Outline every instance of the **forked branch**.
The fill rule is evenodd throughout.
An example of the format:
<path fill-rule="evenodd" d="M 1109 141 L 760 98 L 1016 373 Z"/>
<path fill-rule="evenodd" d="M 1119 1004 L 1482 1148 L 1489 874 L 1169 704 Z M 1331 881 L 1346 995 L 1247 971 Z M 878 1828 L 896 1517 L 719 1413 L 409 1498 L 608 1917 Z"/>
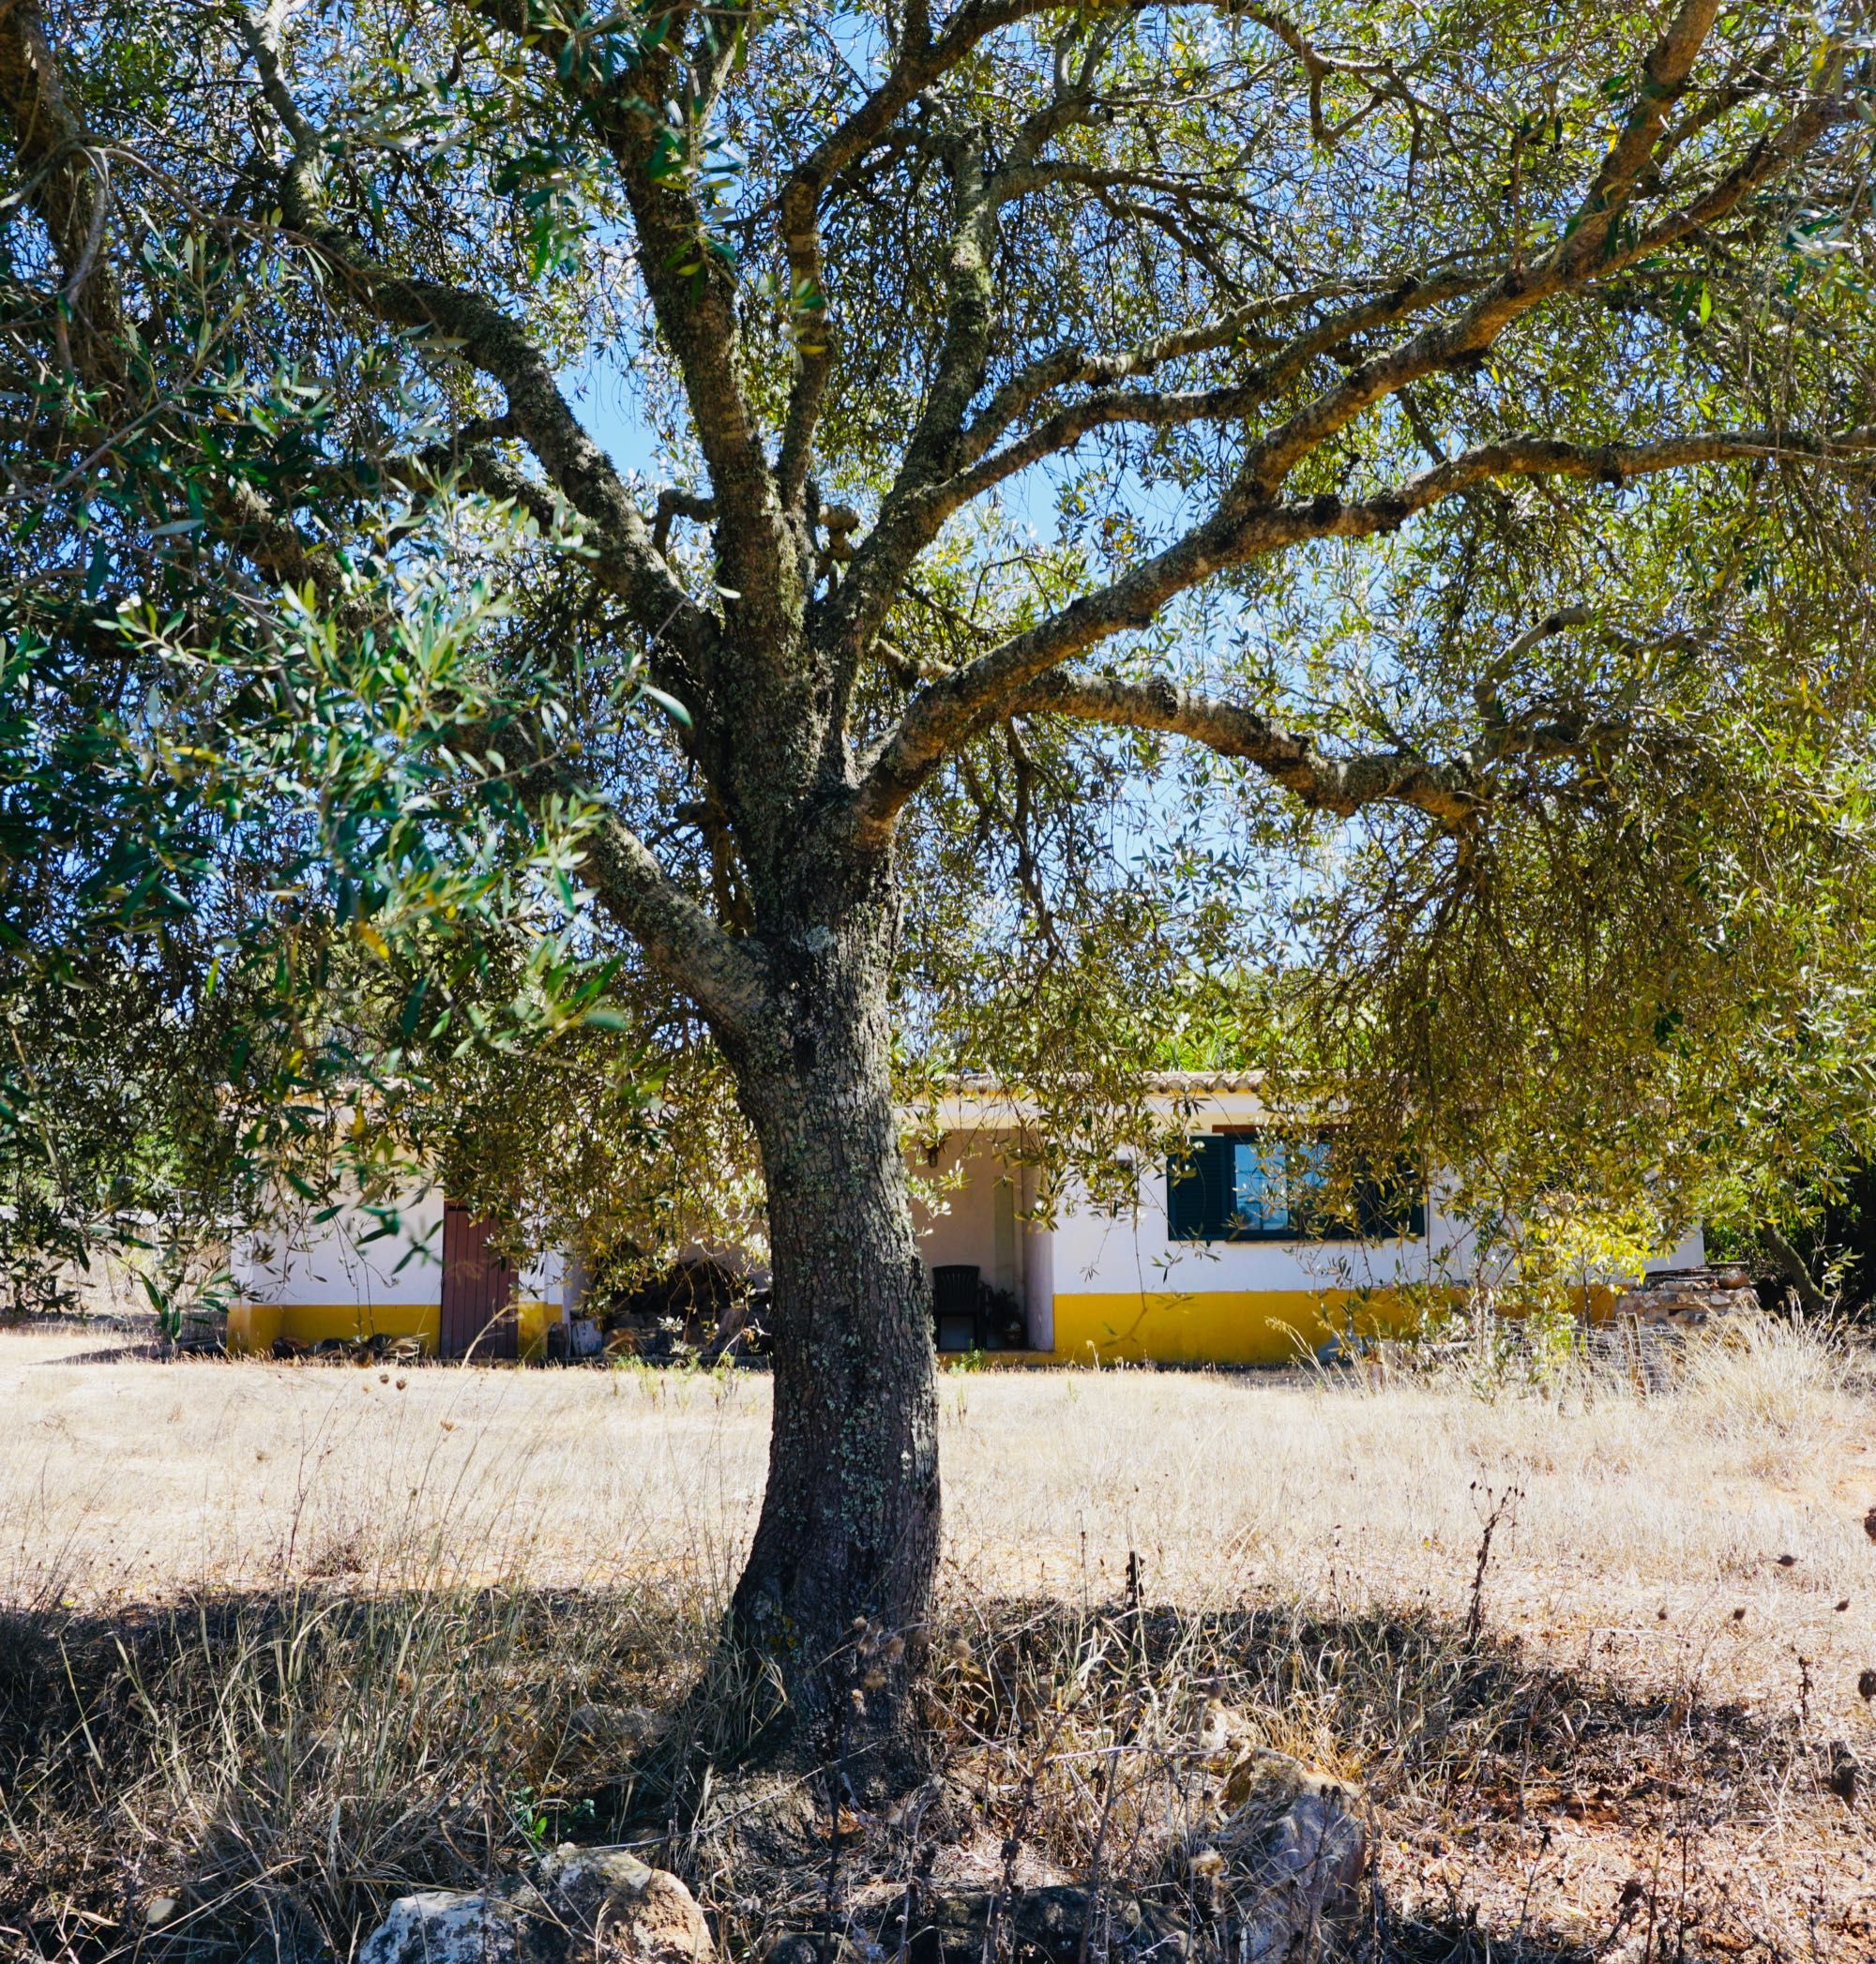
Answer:
<path fill-rule="evenodd" d="M 1172 545 L 964 666 L 922 687 L 906 707 L 897 730 L 877 749 L 855 798 L 855 817 L 862 830 L 885 825 L 947 753 L 1009 707 L 1047 672 L 1114 635 L 1147 627 L 1168 602 L 1225 568 L 1288 547 L 1328 538 L 1358 538 L 1397 529 L 1412 516 L 1488 481 L 1518 476 L 1597 479 L 1618 487 L 1633 479 L 1702 465 L 1781 459 L 1868 470 L 1876 456 L 1876 425 L 1824 437 L 1770 430 L 1670 438 L 1635 446 L 1587 446 L 1534 436 L 1478 447 L 1422 473 L 1383 495 L 1348 503 L 1329 495 L 1300 503 L 1267 503 L 1239 513 L 1225 506 Z"/>
<path fill-rule="evenodd" d="M 682 651 L 693 673 L 705 663 L 713 635 L 712 623 L 666 569 L 643 517 L 613 465 L 576 417 L 541 347 L 491 299 L 471 290 L 401 273 L 383 264 L 325 219 L 318 199 L 317 133 L 288 89 L 276 48 L 262 28 L 243 13 L 237 19 L 291 153 L 280 177 L 281 219 L 334 273 L 347 295 L 378 321 L 447 336 L 461 360 L 500 385 L 507 400 L 507 425 L 523 439 L 554 488 L 587 522 L 598 575 L 627 605 L 640 628 L 658 645 Z"/>

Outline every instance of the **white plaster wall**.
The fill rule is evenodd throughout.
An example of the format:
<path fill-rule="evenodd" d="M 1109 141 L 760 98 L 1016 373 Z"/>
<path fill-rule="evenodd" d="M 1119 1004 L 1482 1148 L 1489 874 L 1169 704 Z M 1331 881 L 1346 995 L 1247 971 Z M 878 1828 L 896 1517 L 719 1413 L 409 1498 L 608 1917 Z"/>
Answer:
<path fill-rule="evenodd" d="M 578 1282 L 569 1278 L 569 1264 L 561 1253 L 554 1251 L 535 1258 L 522 1265 L 517 1279 L 515 1293 L 520 1299 L 543 1302 L 560 1309 L 562 1322 L 577 1311 Z"/>
<path fill-rule="evenodd" d="M 1475 1269 L 1471 1228 L 1463 1222 L 1445 1219 L 1445 1272 L 1460 1279 L 1474 1279 Z M 1703 1229 L 1696 1227 L 1669 1251 L 1644 1262 L 1642 1272 L 1651 1274 L 1668 1270 L 1700 1267 L 1705 1263 Z M 1513 1274 L 1513 1258 L 1508 1250 L 1497 1250 L 1489 1258 L 1477 1278 L 1489 1284 L 1508 1281 Z M 1619 1282 L 1625 1284 L 1636 1279 L 1632 1274 L 1593 1273 L 1582 1278 L 1593 1283 Z M 1436 1186 L 1433 1209 L 1430 1211 L 1430 1223 L 1439 1232 L 1438 1190 Z"/>
<path fill-rule="evenodd" d="M 1442 1184 L 1436 1181 L 1428 1196 L 1426 1237 L 1372 1243 L 1172 1242 L 1168 1232 L 1164 1162 L 1147 1168 L 1140 1183 L 1138 1212 L 1114 1217 L 1091 1203 L 1080 1183 L 1070 1183 L 1059 1197 L 1050 1253 L 1052 1292 L 1265 1292 L 1390 1286 L 1409 1282 L 1462 1285 L 1474 1279 L 1471 1229 L 1442 1210 Z M 1700 1266 L 1704 1261 L 1703 1234 L 1697 1228 L 1668 1254 L 1647 1264 L 1649 1271 Z"/>
<path fill-rule="evenodd" d="M 1647 1264 L 1650 1273 L 1667 1269 L 1680 1269 L 1704 1266 L 1706 1259 L 1703 1237 L 1703 1228 L 1697 1227 L 1678 1244 L 1669 1255 Z"/>
<path fill-rule="evenodd" d="M 1137 1212 L 1114 1218 L 1090 1203 L 1079 1184 L 1070 1184 L 1058 1200 L 1053 1251 L 1054 1290 L 1061 1292 L 1257 1292 L 1387 1285 L 1411 1280 L 1465 1280 L 1458 1230 L 1440 1213 L 1435 1195 L 1430 1201 L 1427 1238 L 1379 1243 L 1172 1242 L 1168 1235 L 1164 1162 L 1147 1168 L 1141 1180 Z"/>
<path fill-rule="evenodd" d="M 433 1185 L 416 1185 L 395 1197 L 401 1221 L 397 1232 L 365 1241 L 379 1226 L 374 1217 L 356 1212 L 353 1198 L 342 1199 L 340 1212 L 328 1221 L 273 1227 L 238 1238 L 230 1263 L 235 1285 L 243 1299 L 288 1306 L 356 1303 L 362 1307 L 431 1305 L 440 1302 L 443 1197 Z"/>
<path fill-rule="evenodd" d="M 401 1222 L 396 1234 L 375 1238 L 377 1219 L 357 1210 L 353 1193 L 341 1197 L 341 1211 L 330 1220 L 259 1231 L 237 1240 L 230 1268 L 241 1298 L 283 1306 L 353 1304 L 362 1307 L 428 1306 L 441 1301 L 444 1196 L 431 1184 L 416 1184 L 394 1198 Z M 568 1265 L 560 1252 L 551 1251 L 522 1265 L 514 1292 L 520 1299 L 548 1302 L 567 1315 Z"/>

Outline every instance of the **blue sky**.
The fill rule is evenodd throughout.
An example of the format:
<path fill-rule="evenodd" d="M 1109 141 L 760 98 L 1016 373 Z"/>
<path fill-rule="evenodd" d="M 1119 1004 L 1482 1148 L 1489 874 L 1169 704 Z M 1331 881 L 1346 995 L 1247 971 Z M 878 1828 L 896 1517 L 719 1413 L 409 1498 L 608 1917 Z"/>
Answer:
<path fill-rule="evenodd" d="M 560 378 L 582 424 L 622 471 L 638 472 L 656 482 L 661 475 L 650 433 L 641 418 L 629 386 L 609 365 L 598 361 L 582 370 L 565 370 Z"/>

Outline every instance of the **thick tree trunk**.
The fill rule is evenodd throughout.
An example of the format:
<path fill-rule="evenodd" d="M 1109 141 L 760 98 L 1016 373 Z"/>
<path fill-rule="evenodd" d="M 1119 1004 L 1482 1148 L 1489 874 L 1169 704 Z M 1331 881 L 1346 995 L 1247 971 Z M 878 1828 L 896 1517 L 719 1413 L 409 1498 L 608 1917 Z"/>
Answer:
<path fill-rule="evenodd" d="M 768 944 L 781 1010 L 764 1037 L 735 1057 L 740 1096 L 759 1137 L 766 1184 L 773 1275 L 774 1411 L 767 1488 L 750 1554 L 732 1605 L 732 1639 L 742 1652 L 779 1668 L 803 1744 L 819 1752 L 825 1731 L 854 1745 L 908 1744 L 907 1698 L 925 1647 L 940 1529 L 934 1371 L 929 1281 L 914 1231 L 891 1095 L 885 981 L 895 910 L 876 895 L 835 920 Z"/>

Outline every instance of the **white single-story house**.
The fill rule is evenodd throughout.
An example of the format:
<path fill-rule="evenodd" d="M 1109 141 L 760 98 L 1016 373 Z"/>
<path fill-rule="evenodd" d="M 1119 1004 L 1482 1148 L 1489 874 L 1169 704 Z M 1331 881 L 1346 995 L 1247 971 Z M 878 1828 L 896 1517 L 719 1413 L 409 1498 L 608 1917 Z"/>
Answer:
<path fill-rule="evenodd" d="M 1307 1199 L 1316 1149 L 1278 1149 L 1253 1077 L 1166 1072 L 1148 1086 L 1159 1117 L 1180 1122 L 1189 1140 L 1189 1157 L 1142 1169 L 1135 1208 L 1119 1214 L 1097 1205 L 1073 1183 L 1055 1195 L 1047 1223 L 1035 1218 L 1036 1171 L 1004 1156 L 1024 1113 L 995 1095 L 962 1089 L 938 1105 L 939 1146 L 914 1156 L 914 1164 L 944 1187 L 937 1208 L 915 1207 L 935 1278 L 940 1350 L 966 1347 L 962 1289 L 948 1328 L 943 1270 L 976 1266 L 984 1283 L 1021 1303 L 1026 1355 L 1037 1361 L 1241 1365 L 1288 1364 L 1333 1338 L 1369 1335 L 1418 1321 L 1432 1305 L 1457 1300 L 1478 1281 L 1471 1229 L 1442 1211 L 1440 1186 L 1358 1195 L 1355 1223 L 1311 1219 Z M 1650 1271 L 1699 1267 L 1705 1260 L 1699 1229 L 1647 1265 Z M 1582 1308 L 1604 1315 L 1629 1276 L 1584 1277 Z"/>
<path fill-rule="evenodd" d="M 994 1090 L 960 1087 L 942 1100 L 907 1153 L 925 1195 L 914 1211 L 934 1282 L 935 1331 L 940 1352 L 986 1352 L 1007 1363 L 1285 1364 L 1333 1337 L 1369 1334 L 1418 1320 L 1431 1304 L 1457 1299 L 1477 1282 L 1469 1228 L 1442 1211 L 1440 1187 L 1357 1190 L 1354 1222 L 1323 1219 L 1308 1204 L 1319 1148 L 1279 1143 L 1249 1077 L 1167 1073 L 1147 1087 L 1159 1114 L 1188 1133 L 1188 1154 L 1142 1171 L 1135 1207 L 1118 1213 L 1097 1204 L 1072 1181 L 1039 1208 L 1038 1172 L 1014 1150 L 1029 1116 Z M 231 1348 L 256 1350 L 363 1337 L 414 1337 L 442 1356 L 524 1357 L 545 1349 L 547 1326 L 580 1313 L 577 1265 L 550 1256 L 515 1273 L 490 1251 L 487 1226 L 416 1183 L 395 1214 L 341 1206 L 313 1227 L 247 1236 L 234 1252 Z M 1584 1277 L 1583 1309 L 1602 1313 L 1630 1276 Z M 1698 1230 L 1649 1268 L 1699 1267 L 1705 1256 Z"/>

